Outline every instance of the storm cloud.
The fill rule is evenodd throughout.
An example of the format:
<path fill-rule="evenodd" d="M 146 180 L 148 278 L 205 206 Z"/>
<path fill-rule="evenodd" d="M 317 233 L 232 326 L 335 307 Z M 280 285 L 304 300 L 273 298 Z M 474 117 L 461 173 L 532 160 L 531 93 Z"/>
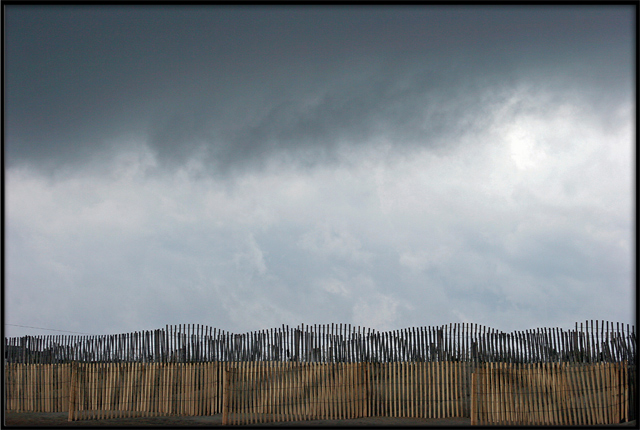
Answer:
<path fill-rule="evenodd" d="M 166 324 L 199 323 L 235 331 L 254 330 L 285 324 L 343 322 L 383 329 L 464 321 L 481 323 L 505 330 L 570 325 L 586 319 L 634 321 L 633 210 L 635 115 L 635 8 L 628 6 L 92 6 L 5 5 L 5 321 L 9 334 L 26 332 L 20 325 L 94 333 L 112 333 L 162 327 Z"/>

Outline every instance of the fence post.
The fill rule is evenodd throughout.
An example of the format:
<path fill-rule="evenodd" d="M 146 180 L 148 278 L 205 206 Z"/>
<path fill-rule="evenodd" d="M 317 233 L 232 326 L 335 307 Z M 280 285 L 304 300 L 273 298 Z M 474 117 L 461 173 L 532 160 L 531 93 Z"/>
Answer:
<path fill-rule="evenodd" d="M 223 369 L 223 397 L 222 420 L 222 425 L 229 425 L 229 418 L 228 414 L 229 408 L 229 373 L 226 365 Z"/>
<path fill-rule="evenodd" d="M 71 365 L 71 372 L 69 394 L 69 400 L 68 404 L 69 406 L 69 410 L 68 421 L 74 421 L 75 417 L 76 401 L 77 370 L 77 362 L 73 361 Z"/>
<path fill-rule="evenodd" d="M 628 364 L 626 360 L 622 362 L 622 369 L 621 382 L 623 386 L 623 399 L 622 403 L 623 413 L 623 419 L 624 423 L 629 422 L 629 401 L 630 399 L 628 393 Z"/>
<path fill-rule="evenodd" d="M 471 425 L 478 425 L 477 418 L 477 373 L 473 372 L 471 375 L 471 402 L 470 407 Z"/>

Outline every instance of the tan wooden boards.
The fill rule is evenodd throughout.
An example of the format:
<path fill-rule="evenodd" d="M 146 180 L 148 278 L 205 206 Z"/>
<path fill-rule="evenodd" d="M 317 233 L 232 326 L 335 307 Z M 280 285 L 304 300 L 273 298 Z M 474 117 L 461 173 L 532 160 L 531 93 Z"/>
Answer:
<path fill-rule="evenodd" d="M 472 376 L 472 393 L 471 418 L 472 424 L 485 425 L 489 424 L 508 425 L 592 425 L 615 424 L 628 420 L 627 377 L 627 362 L 587 364 L 547 363 L 517 364 L 503 363 L 487 363 L 479 367 Z"/>
<path fill-rule="evenodd" d="M 225 423 L 240 424 L 312 419 L 348 419 L 365 416 L 388 416 L 438 418 L 464 416 L 465 384 L 470 383 L 470 417 L 475 424 L 597 425 L 629 421 L 630 388 L 628 371 L 635 368 L 625 363 L 485 363 L 475 368 L 464 362 L 320 363 L 272 362 L 258 361 L 231 363 L 139 363 L 5 364 L 6 407 L 8 411 L 68 411 L 70 420 L 147 415 L 208 415 L 222 412 Z"/>
<path fill-rule="evenodd" d="M 100 419 L 118 417 L 152 416 L 176 414 L 183 415 L 210 415 L 222 412 L 223 393 L 221 385 L 223 373 L 223 363 L 87 363 L 74 363 L 71 379 L 68 410 L 70 420 L 87 419 Z"/>
<path fill-rule="evenodd" d="M 367 386 L 368 373 L 364 369 L 368 366 L 363 363 L 306 363 L 284 362 L 244 362 L 231 364 L 226 369 L 226 397 L 223 408 L 223 420 L 230 424 L 250 424 L 258 422 L 270 422 L 317 419 L 350 419 L 364 416 L 368 409 Z"/>
<path fill-rule="evenodd" d="M 270 422 L 313 419 L 348 419 L 366 416 L 420 417 L 440 418 L 462 416 L 462 386 L 470 377 L 471 368 L 462 362 L 446 362 L 340 363 L 243 362 L 231 364 L 227 367 L 223 416 L 224 422 L 231 424 L 251 424 L 257 422 Z"/>

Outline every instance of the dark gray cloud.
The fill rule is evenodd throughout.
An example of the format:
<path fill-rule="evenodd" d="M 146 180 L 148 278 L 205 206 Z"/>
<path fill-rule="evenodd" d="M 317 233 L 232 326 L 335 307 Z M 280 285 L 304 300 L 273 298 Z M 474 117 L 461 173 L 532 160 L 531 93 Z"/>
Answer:
<path fill-rule="evenodd" d="M 523 7 L 319 7 L 23 6 L 6 8 L 6 150 L 9 164 L 28 161 L 56 165 L 87 157 L 125 133 L 144 134 L 164 164 L 181 164 L 200 149 L 216 170 L 290 151 L 310 162 L 334 159 L 338 145 L 369 141 L 382 135 L 398 145 L 442 145 L 445 134 L 450 145 L 456 142 L 448 135 L 461 127 L 484 127 L 481 117 L 487 104 L 508 94 L 504 89 L 526 78 L 544 86 L 556 85 L 563 95 L 574 85 L 596 87 L 600 99 L 621 97 L 633 68 L 626 62 L 632 47 L 632 27 L 627 8 Z"/>

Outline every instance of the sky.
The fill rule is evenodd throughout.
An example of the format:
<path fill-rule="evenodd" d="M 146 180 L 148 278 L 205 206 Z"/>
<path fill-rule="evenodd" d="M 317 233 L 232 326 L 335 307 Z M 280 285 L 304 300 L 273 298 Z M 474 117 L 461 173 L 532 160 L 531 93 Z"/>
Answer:
<path fill-rule="evenodd" d="M 504 331 L 551 327 L 570 328 L 589 319 L 635 324 L 636 6 L 258 6 L 4 5 L 4 270 L 4 336 L 121 333 L 162 328 L 174 324 L 199 324 L 239 333 L 290 325 L 344 323 L 383 331 L 455 323 L 476 323 Z"/>

